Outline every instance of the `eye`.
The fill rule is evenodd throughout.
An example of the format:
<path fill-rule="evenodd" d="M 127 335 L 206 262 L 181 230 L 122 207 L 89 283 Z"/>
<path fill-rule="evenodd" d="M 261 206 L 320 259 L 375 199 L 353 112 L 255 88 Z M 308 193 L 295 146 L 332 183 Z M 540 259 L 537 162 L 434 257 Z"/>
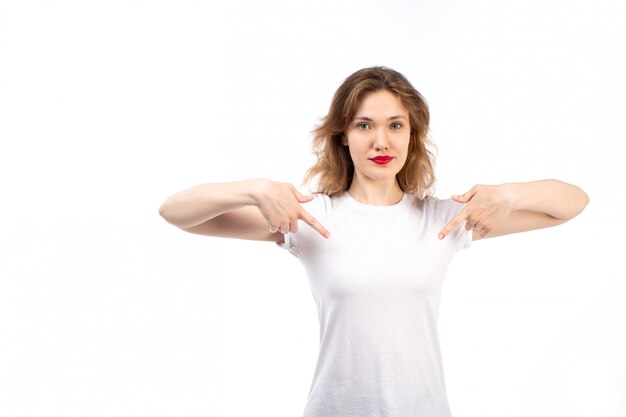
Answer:
<path fill-rule="evenodd" d="M 402 124 L 397 122 L 396 122 L 392 124 L 392 127 L 397 130 L 398 129 L 402 128 Z"/>
<path fill-rule="evenodd" d="M 358 123 L 357 126 L 360 130 L 364 130 L 369 127 L 367 123 Z M 364 126 L 367 128 L 362 128 Z"/>

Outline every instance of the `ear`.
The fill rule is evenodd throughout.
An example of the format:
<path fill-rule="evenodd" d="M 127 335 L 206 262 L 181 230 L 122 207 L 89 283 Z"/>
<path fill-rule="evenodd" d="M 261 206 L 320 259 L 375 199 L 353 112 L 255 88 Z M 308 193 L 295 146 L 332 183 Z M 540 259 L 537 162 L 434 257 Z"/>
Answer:
<path fill-rule="evenodd" d="M 347 146 L 348 146 L 347 139 L 344 134 L 343 136 L 342 134 L 341 141 L 342 145 Z"/>

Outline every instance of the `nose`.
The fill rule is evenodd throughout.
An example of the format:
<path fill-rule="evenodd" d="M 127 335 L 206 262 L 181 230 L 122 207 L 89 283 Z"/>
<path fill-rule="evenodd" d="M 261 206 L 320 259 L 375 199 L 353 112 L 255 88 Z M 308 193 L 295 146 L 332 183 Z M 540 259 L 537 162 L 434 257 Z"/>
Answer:
<path fill-rule="evenodd" d="M 383 128 L 377 130 L 376 137 L 376 139 L 374 143 L 374 146 L 376 150 L 383 149 L 388 149 L 389 147 L 388 132 Z"/>

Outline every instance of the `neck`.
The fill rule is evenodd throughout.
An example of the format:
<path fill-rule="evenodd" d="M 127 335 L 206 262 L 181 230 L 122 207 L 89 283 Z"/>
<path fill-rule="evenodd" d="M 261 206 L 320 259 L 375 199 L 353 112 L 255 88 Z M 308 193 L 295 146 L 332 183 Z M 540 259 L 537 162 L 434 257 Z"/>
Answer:
<path fill-rule="evenodd" d="M 377 182 L 371 181 L 367 182 L 361 181 L 355 176 L 348 190 L 347 190 L 352 198 L 361 203 L 369 205 L 376 205 L 380 206 L 397 204 L 402 198 L 404 194 L 394 177 L 393 181 L 383 182 Z"/>

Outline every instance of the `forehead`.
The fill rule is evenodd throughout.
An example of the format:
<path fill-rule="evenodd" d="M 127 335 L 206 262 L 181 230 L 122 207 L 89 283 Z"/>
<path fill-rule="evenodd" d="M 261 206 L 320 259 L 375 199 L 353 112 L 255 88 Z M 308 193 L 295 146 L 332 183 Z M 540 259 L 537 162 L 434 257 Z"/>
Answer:
<path fill-rule="evenodd" d="M 372 118 L 372 116 L 384 117 L 384 118 L 397 115 L 403 115 L 408 118 L 408 111 L 403 104 L 400 98 L 390 91 L 384 90 L 378 90 L 378 91 L 367 94 L 361 101 L 354 117 L 365 116 Z"/>

